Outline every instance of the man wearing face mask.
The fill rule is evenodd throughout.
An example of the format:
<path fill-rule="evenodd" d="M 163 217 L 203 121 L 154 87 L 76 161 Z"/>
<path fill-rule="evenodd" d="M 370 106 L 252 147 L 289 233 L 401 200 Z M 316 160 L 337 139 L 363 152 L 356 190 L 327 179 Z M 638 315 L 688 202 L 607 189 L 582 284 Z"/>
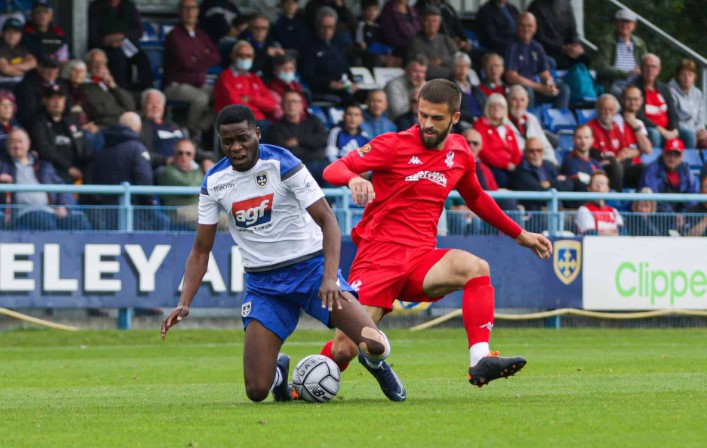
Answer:
<path fill-rule="evenodd" d="M 273 59 L 273 78 L 267 85 L 273 94 L 278 107 L 274 114 L 276 119 L 282 118 L 283 114 L 282 108 L 279 106 L 285 93 L 289 91 L 295 91 L 301 94 L 303 102 L 303 107 L 306 114 L 308 108 L 308 104 L 306 98 L 310 92 L 305 92 L 303 87 L 297 80 L 297 73 L 296 60 L 291 54 L 284 54 Z"/>
<path fill-rule="evenodd" d="M 269 125 L 269 120 L 276 110 L 276 103 L 273 95 L 260 77 L 248 71 L 252 68 L 254 57 L 254 49 L 248 41 L 240 40 L 234 46 L 231 52 L 232 64 L 220 74 L 214 87 L 214 100 L 216 113 L 218 113 L 225 107 L 232 104 L 238 104 L 250 107 L 262 132 L 266 132 Z"/>

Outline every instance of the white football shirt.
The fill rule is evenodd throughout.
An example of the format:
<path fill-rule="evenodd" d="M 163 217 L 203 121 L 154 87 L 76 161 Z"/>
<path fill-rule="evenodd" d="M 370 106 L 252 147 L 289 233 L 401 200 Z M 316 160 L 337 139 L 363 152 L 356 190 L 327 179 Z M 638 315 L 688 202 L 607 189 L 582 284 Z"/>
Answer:
<path fill-rule="evenodd" d="M 230 233 L 242 252 L 246 272 L 264 271 L 293 264 L 322 252 L 322 231 L 305 209 L 324 196 L 322 190 L 300 160 L 284 148 L 261 144 L 259 148 L 260 158 L 250 170 L 242 172 L 233 169 L 228 158 L 224 158 L 208 171 L 202 184 L 199 205 L 199 224 L 212 225 L 219 223 L 219 215 L 222 210 L 228 215 Z"/>

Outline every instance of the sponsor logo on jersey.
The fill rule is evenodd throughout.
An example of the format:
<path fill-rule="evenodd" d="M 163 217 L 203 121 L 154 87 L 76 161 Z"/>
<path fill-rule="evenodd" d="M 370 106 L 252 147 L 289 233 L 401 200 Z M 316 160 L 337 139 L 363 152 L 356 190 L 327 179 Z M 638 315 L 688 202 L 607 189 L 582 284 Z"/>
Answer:
<path fill-rule="evenodd" d="M 248 316 L 252 309 L 252 305 L 251 302 L 247 302 L 242 304 L 241 313 L 242 317 L 244 317 Z"/>
<path fill-rule="evenodd" d="M 448 168 L 452 168 L 454 165 L 454 153 L 453 151 L 449 151 L 451 152 L 447 153 L 445 162 Z"/>
<path fill-rule="evenodd" d="M 268 182 L 268 175 L 266 171 L 262 171 L 255 174 L 255 181 L 258 187 L 262 188 L 266 186 Z"/>
<path fill-rule="evenodd" d="M 365 157 L 365 154 L 369 153 L 372 149 L 372 146 L 369 144 L 365 144 L 365 145 L 361 147 L 356 149 L 356 150 L 360 157 Z"/>
<path fill-rule="evenodd" d="M 422 163 L 420 159 L 416 156 L 412 156 L 408 163 L 408 164 L 413 165 L 421 165 Z"/>
<path fill-rule="evenodd" d="M 271 216 L 273 205 L 273 201 L 274 193 L 271 194 L 233 203 L 231 207 L 232 216 L 234 217 L 236 227 L 243 228 L 248 228 L 271 222 Z"/>
<path fill-rule="evenodd" d="M 225 184 L 215 185 L 213 188 L 214 191 L 221 191 L 229 188 L 233 188 L 236 186 L 232 183 L 229 183 Z"/>
<path fill-rule="evenodd" d="M 582 251 L 582 246 L 580 241 L 572 240 L 560 240 L 554 242 L 553 259 L 553 265 L 554 271 L 558 279 L 566 285 L 571 284 L 577 277 L 581 271 Z"/>
<path fill-rule="evenodd" d="M 421 180 L 428 180 L 441 186 L 446 187 L 447 183 L 447 179 L 445 175 L 441 173 L 437 172 L 427 171 L 420 171 L 416 173 L 406 177 L 404 181 L 410 181 L 415 182 Z"/>

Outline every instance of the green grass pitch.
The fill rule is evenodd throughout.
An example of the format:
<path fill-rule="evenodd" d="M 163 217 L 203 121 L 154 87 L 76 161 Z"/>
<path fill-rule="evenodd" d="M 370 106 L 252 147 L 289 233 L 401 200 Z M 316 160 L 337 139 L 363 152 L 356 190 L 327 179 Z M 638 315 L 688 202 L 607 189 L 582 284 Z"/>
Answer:
<path fill-rule="evenodd" d="M 0 445 L 4 447 L 355 447 L 468 447 L 479 446 L 518 447 L 703 447 L 707 438 L 707 329 L 616 330 L 612 329 L 498 329 L 494 331 L 492 347 L 503 354 L 527 356 L 528 366 L 512 379 L 496 381 L 480 390 L 467 383 L 468 354 L 463 330 L 387 331 L 394 348 L 390 360 L 406 384 L 409 398 L 405 403 L 388 403 L 375 382 L 356 362 L 344 373 L 340 394 L 328 404 L 249 402 L 244 393 L 242 374 L 242 330 L 172 330 L 164 343 L 157 331 L 87 331 L 68 333 L 39 330 L 0 333 Z M 305 355 L 316 353 L 332 333 L 324 331 L 297 331 L 284 347 L 295 363 Z"/>

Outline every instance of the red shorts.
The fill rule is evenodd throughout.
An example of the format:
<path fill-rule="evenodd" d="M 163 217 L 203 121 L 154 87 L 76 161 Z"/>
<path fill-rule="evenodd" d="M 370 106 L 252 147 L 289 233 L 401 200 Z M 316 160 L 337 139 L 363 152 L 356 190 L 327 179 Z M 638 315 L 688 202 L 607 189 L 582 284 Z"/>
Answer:
<path fill-rule="evenodd" d="M 358 248 L 356 257 L 351 267 L 349 277 L 349 284 L 358 292 L 360 304 L 382 308 L 389 312 L 393 310 L 393 303 L 396 299 L 413 302 L 433 302 L 439 300 L 443 297 L 429 297 L 423 291 L 423 282 L 427 272 L 451 249 L 425 248 L 420 248 L 401 245 L 395 243 L 373 242 L 362 240 Z"/>

